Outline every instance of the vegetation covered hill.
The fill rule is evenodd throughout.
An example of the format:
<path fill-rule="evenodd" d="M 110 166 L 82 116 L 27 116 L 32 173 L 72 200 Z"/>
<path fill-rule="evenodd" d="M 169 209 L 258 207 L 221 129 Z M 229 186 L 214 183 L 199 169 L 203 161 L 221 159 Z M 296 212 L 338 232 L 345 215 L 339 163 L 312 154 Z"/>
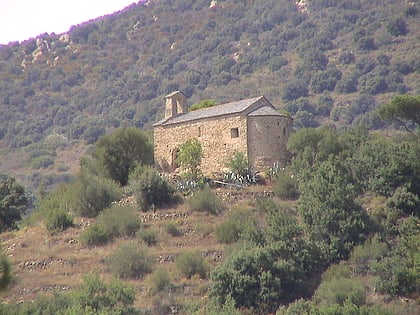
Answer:
<path fill-rule="evenodd" d="M 74 180 L 47 193 L 41 190 L 37 196 L 35 211 L 20 220 L 24 212 L 24 192 L 19 184 L 4 176 L 0 182 L 0 239 L 5 251 L 0 257 L 0 291 L 4 303 L 0 305 L 0 314 L 173 314 L 365 314 L 389 314 L 410 315 L 419 313 L 419 295 L 420 181 L 419 138 L 418 133 L 396 135 L 391 138 L 358 129 L 339 131 L 330 127 L 300 129 L 289 139 L 288 147 L 294 155 L 286 170 L 274 166 L 256 183 L 243 158 L 234 155 L 229 163 L 231 172 L 224 180 L 235 188 L 218 188 L 195 173 L 184 173 L 185 178 L 165 179 L 150 165 L 150 143 L 144 133 L 134 128 L 120 129 L 110 136 L 103 136 L 94 145 L 92 151 L 81 160 L 81 170 Z M 189 151 L 186 141 L 181 165 L 188 171 L 190 163 L 200 168 L 199 152 Z"/>
<path fill-rule="evenodd" d="M 418 94 L 419 84 L 419 7 L 415 4 L 397 0 L 347 1 L 312 0 L 295 2 L 290 0 L 240 1 L 229 0 L 219 1 L 200 0 L 195 1 L 156 0 L 132 5 L 115 14 L 74 26 L 65 34 L 44 34 L 20 43 L 13 43 L 0 47 L 0 127 L 1 169 L 11 171 L 25 169 L 28 178 L 21 178 L 37 186 L 42 176 L 35 170 L 49 168 L 49 182 L 65 179 L 72 164 L 56 159 L 64 145 L 93 143 L 105 132 L 119 126 L 134 126 L 147 129 L 163 115 L 163 96 L 175 90 L 183 90 L 190 98 L 191 104 L 207 99 L 213 99 L 220 103 L 263 94 L 274 104 L 290 112 L 295 118 L 295 127 L 313 127 L 326 122 L 339 126 L 363 124 L 371 129 L 383 128 L 383 124 L 372 111 L 380 104 L 391 99 L 392 95 L 401 93 Z"/>
<path fill-rule="evenodd" d="M 68 34 L 43 34 L 37 38 L 0 47 L 0 173 L 0 200 L 0 239 L 5 251 L 0 257 L 1 314 L 282 314 L 419 314 L 420 160 L 418 96 L 394 98 L 397 94 L 419 95 L 419 5 L 400 1 L 331 1 L 327 0 L 291 1 L 210 1 L 156 0 L 128 7 L 117 14 L 72 27 Z M 189 163 L 198 167 L 192 178 L 169 180 L 154 170 L 150 126 L 163 115 L 163 95 L 177 89 L 186 92 L 192 104 L 205 100 L 218 103 L 263 94 L 277 106 L 295 116 L 295 130 L 287 145 L 293 156 L 284 170 L 273 165 L 257 183 L 242 190 L 208 187 L 209 180 L 200 177 L 199 160 L 190 161 L 188 142 L 180 165 L 188 170 Z M 228 165 L 232 172 L 225 180 L 255 181 L 242 156 Z M 376 132 L 385 126 L 383 119 L 403 119 L 404 125 L 391 125 L 396 129 Z M 389 104 L 377 111 L 379 104 Z"/>

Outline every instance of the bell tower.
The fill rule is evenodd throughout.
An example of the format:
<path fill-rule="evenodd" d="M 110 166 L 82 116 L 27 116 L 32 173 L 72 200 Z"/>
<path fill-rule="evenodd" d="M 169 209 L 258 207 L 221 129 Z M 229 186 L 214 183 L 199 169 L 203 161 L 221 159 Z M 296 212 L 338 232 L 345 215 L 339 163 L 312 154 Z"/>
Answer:
<path fill-rule="evenodd" d="M 187 97 L 181 92 L 179 91 L 175 91 L 165 96 L 166 101 L 165 110 L 165 119 L 172 118 L 177 116 L 181 114 L 187 113 Z"/>

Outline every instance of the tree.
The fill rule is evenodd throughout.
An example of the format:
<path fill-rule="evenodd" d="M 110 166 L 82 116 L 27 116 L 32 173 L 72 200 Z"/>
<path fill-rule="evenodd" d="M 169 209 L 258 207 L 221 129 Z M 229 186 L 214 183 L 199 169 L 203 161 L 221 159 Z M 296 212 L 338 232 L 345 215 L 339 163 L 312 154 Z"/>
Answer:
<path fill-rule="evenodd" d="M 196 110 L 210 107 L 218 105 L 218 103 L 214 100 L 208 99 L 206 99 L 202 101 L 189 107 L 189 111 L 193 111 Z"/>
<path fill-rule="evenodd" d="M 396 122 L 400 124 L 408 131 L 410 131 L 410 123 L 416 124 L 418 129 L 420 128 L 420 95 L 415 96 L 407 95 L 399 95 L 392 98 L 391 102 L 387 103 L 383 105 L 378 109 L 378 113 L 383 120 L 386 121 Z"/>
<path fill-rule="evenodd" d="M 160 176 L 156 169 L 146 166 L 141 167 L 139 166 L 130 174 L 129 181 L 130 186 L 132 189 L 138 205 L 143 210 L 148 210 L 152 208 L 161 206 L 166 203 L 170 202 L 174 194 L 174 190 L 166 179 Z"/>
<path fill-rule="evenodd" d="M 187 176 L 190 176 L 193 180 L 197 180 L 200 172 L 200 168 L 201 162 L 203 155 L 202 146 L 197 138 L 192 138 L 183 143 L 180 147 L 177 157 L 177 163 L 183 168 L 187 171 Z"/>
<path fill-rule="evenodd" d="M 0 233 L 11 229 L 15 229 L 17 221 L 21 220 L 21 215 L 25 212 L 27 205 L 27 200 L 26 195 L 24 189 L 20 184 L 16 183 L 15 179 L 5 175 L 0 175 Z"/>
<path fill-rule="evenodd" d="M 301 186 L 302 195 L 298 209 L 303 219 L 305 225 L 310 234 L 311 239 L 319 244 L 327 263 L 331 263 L 343 259 L 347 258 L 353 246 L 363 240 L 368 227 L 368 217 L 364 209 L 355 200 L 357 196 L 357 187 L 353 184 L 356 182 L 353 176 L 351 168 L 333 155 L 330 158 L 320 164 L 318 168 L 312 172 L 312 177 L 305 181 Z"/>
<path fill-rule="evenodd" d="M 139 130 L 131 127 L 132 128 L 121 128 L 111 135 L 102 136 L 95 145 L 93 155 L 100 169 L 102 169 L 106 176 L 117 182 L 123 186 L 127 185 L 130 172 L 138 165 L 150 165 L 153 161 L 153 147 L 145 134 Z"/>

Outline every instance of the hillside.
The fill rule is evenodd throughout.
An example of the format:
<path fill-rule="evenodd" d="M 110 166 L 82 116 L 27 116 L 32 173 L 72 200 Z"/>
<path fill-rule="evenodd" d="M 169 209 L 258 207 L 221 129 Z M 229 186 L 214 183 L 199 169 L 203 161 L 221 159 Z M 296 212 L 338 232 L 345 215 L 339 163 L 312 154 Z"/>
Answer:
<path fill-rule="evenodd" d="M 113 277 L 105 263 L 105 259 L 114 251 L 123 244 L 132 240 L 122 238 L 103 246 L 88 247 L 80 244 L 79 237 L 80 233 L 95 222 L 95 219 L 83 218 L 77 218 L 75 226 L 62 233 L 52 235 L 48 233 L 42 224 L 25 228 L 20 231 L 2 234 L 1 239 L 5 252 L 10 258 L 13 264 L 14 279 L 10 289 L 1 295 L 2 301 L 8 303 L 28 302 L 36 299 L 39 295 L 74 290 L 81 284 L 84 276 L 88 274 L 98 274 L 106 281 L 111 281 Z M 221 218 L 211 217 L 202 213 L 192 213 L 184 207 L 161 210 L 158 214 L 139 214 L 139 218 L 143 224 L 142 230 L 155 231 L 158 239 L 157 244 L 148 248 L 149 254 L 153 257 L 156 268 L 162 268 L 171 272 L 172 282 L 174 286 L 173 297 L 167 297 L 160 302 L 156 302 L 156 297 L 150 291 L 150 286 L 146 280 L 125 280 L 136 288 L 136 307 L 151 308 L 160 306 L 165 307 L 171 306 L 171 300 L 180 300 L 186 298 L 193 300 L 200 300 L 204 291 L 208 286 L 208 279 L 198 282 L 194 279 L 184 279 L 176 274 L 175 258 L 184 251 L 198 250 L 213 267 L 222 260 L 222 245 L 217 242 L 211 233 Z M 176 225 L 180 232 L 179 236 L 173 237 L 165 231 L 165 225 L 169 222 Z M 134 239 L 140 245 L 142 240 L 138 237 Z M 203 221 L 207 222 L 206 226 L 202 225 Z"/>
<path fill-rule="evenodd" d="M 295 128 L 310 127 L 328 123 L 339 127 L 362 124 L 371 129 L 380 129 L 384 126 L 373 111 L 380 104 L 390 100 L 393 95 L 401 93 L 419 94 L 419 9 L 417 5 L 397 0 L 351 1 L 312 0 L 295 2 L 290 0 L 240 1 L 215 1 L 203 0 L 191 2 L 167 0 L 156 0 L 132 5 L 117 13 L 72 27 L 67 34 L 44 34 L 20 43 L 12 43 L 0 47 L 0 171 L 11 173 L 35 189 L 43 177 L 48 184 L 67 180 L 77 165 L 58 158 L 66 152 L 77 157 L 101 135 L 119 126 L 134 126 L 148 130 L 163 114 L 163 96 L 175 90 L 181 90 L 188 94 L 190 105 L 205 99 L 213 99 L 220 103 L 264 94 L 273 104 L 295 116 Z"/>

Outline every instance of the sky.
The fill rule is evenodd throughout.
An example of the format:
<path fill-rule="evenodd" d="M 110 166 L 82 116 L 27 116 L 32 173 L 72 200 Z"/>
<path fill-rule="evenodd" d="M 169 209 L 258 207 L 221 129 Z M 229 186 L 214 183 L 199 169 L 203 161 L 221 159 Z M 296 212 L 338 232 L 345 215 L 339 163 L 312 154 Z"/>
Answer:
<path fill-rule="evenodd" d="M 0 0 L 0 44 L 7 44 L 14 41 L 23 41 L 37 36 L 44 33 L 52 33 L 59 34 L 67 32 L 71 26 L 80 24 L 89 20 L 121 10 L 131 4 L 139 2 L 138 0 Z"/>

